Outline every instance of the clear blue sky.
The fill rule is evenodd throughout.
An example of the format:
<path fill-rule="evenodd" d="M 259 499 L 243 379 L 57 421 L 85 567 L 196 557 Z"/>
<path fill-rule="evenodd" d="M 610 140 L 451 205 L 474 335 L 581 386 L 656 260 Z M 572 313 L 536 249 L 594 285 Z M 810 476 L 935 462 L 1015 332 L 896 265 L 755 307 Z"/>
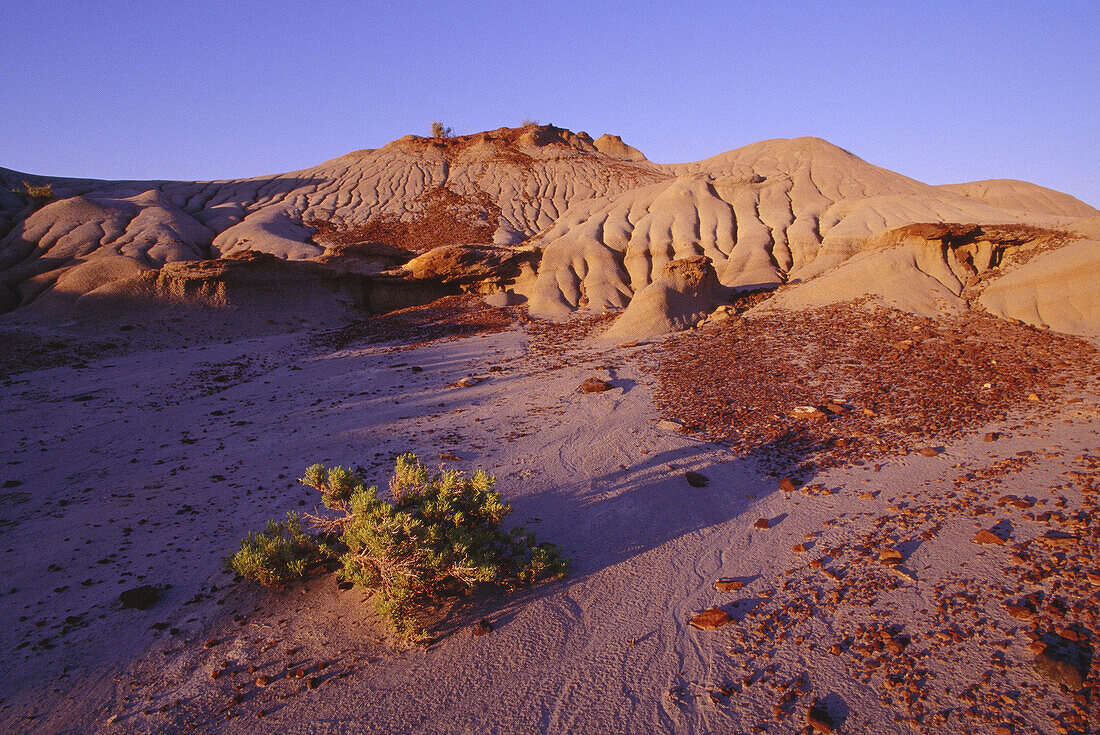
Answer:
<path fill-rule="evenodd" d="M 377 147 L 408 132 L 427 134 L 430 121 L 439 118 L 462 134 L 534 119 L 593 134 L 616 133 L 659 163 L 696 160 L 765 138 L 816 135 L 874 163 L 934 184 L 989 178 L 1020 178 L 1062 190 L 1100 207 L 1100 3 L 1094 2 L 734 2 L 434 2 L 122 2 L 79 0 L 35 2 L 7 1 L 0 10 L 0 94 L 0 166 L 41 174 L 117 178 L 202 179 L 266 174 L 306 167 L 355 149 Z"/>

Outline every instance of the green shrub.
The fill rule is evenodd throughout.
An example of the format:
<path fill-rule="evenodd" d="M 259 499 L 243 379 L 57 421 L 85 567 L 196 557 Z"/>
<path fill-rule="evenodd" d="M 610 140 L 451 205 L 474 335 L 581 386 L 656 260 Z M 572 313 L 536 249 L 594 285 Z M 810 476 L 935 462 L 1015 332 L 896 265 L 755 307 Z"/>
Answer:
<path fill-rule="evenodd" d="M 285 583 L 296 577 L 302 577 L 310 563 L 320 558 L 320 550 L 316 539 L 303 531 L 299 516 L 295 513 L 288 513 L 287 520 L 283 522 L 269 521 L 265 529 L 256 533 L 250 533 L 242 542 L 240 550 L 226 561 L 227 568 L 267 587 Z"/>
<path fill-rule="evenodd" d="M 533 535 L 518 527 L 505 531 L 501 526 L 511 509 L 493 489 L 496 479 L 481 470 L 468 477 L 458 471 L 444 470 L 432 474 L 413 454 L 398 456 L 388 491 L 393 501 L 380 498 L 377 487 L 367 487 L 354 471 L 339 466 L 328 469 L 318 463 L 308 468 L 301 482 L 319 492 L 325 506 L 336 514 L 306 517 L 329 541 L 312 547 L 339 563 L 338 578 L 375 592 L 375 601 L 380 614 L 397 633 L 414 637 L 423 633 L 418 614 L 452 595 L 468 593 L 483 584 L 512 589 L 566 574 L 567 562 L 553 544 L 539 543 Z M 255 574 L 243 574 L 259 581 Z"/>

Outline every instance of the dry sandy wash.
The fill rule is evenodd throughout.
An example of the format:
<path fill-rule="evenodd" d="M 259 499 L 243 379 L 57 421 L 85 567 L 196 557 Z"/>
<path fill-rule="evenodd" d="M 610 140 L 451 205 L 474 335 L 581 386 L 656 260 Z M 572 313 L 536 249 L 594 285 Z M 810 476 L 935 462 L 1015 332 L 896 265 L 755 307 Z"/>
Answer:
<path fill-rule="evenodd" d="M 883 170 L 819 139 L 764 141 L 694 164 L 656 165 L 617 138 L 531 126 L 440 140 L 409 137 L 293 174 L 226 182 L 97 182 L 0 172 L 0 364 L 1 550 L 7 560 L 0 602 L 6 674 L 0 686 L 0 729 L 13 732 L 466 733 L 1086 733 L 1100 731 L 1100 297 L 1100 212 L 1070 196 L 1022 182 L 994 181 L 935 187 Z M 519 522 L 572 557 L 569 577 L 504 596 L 490 590 L 452 601 L 431 622 L 431 642 L 411 645 L 388 634 L 363 591 L 343 588 L 321 569 L 279 591 L 259 589 L 223 570 L 222 561 L 263 520 L 313 508 L 319 499 L 295 480 L 314 461 L 355 467 L 383 487 L 395 456 L 407 451 L 458 469 L 491 471 Z M 156 592 L 137 604 L 122 592 L 146 586 Z M 578 390 L 590 378 L 607 390 Z"/>

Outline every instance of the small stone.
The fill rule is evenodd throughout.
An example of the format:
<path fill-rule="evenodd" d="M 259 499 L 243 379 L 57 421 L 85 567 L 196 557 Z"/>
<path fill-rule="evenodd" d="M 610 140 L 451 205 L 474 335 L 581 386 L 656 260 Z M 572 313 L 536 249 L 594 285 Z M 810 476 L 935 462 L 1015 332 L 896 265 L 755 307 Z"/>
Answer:
<path fill-rule="evenodd" d="M 1056 548 L 1067 549 L 1071 549 L 1077 546 L 1079 539 L 1075 536 L 1055 531 L 1051 531 L 1046 533 L 1038 539 L 1042 543 Z"/>
<path fill-rule="evenodd" d="M 583 393 L 587 394 L 592 393 L 603 392 L 611 389 L 613 386 L 606 381 L 596 378 L 588 378 L 579 386 L 578 390 Z"/>
<path fill-rule="evenodd" d="M 754 523 L 754 528 L 759 529 L 768 529 L 770 526 L 770 521 L 766 518 L 758 518 Z"/>
<path fill-rule="evenodd" d="M 467 376 L 457 381 L 455 384 L 458 387 L 470 387 L 475 386 L 481 382 L 481 379 L 473 376 Z"/>
<path fill-rule="evenodd" d="M 269 685 L 271 681 L 270 677 L 266 675 L 261 675 L 254 681 L 258 687 L 265 687 Z"/>
<path fill-rule="evenodd" d="M 1031 402 L 1036 402 L 1040 400 L 1040 397 L 1035 393 L 1029 393 L 1028 397 L 1027 395 L 1027 400 Z"/>
<path fill-rule="evenodd" d="M 988 443 L 990 443 L 998 440 L 1000 437 L 999 433 L 995 432 L 989 432 L 984 435 L 983 440 Z"/>
<path fill-rule="evenodd" d="M 794 492 L 796 488 L 793 482 L 790 478 L 783 478 L 779 480 L 779 488 L 784 492 Z"/>
<path fill-rule="evenodd" d="M 118 597 L 124 608 L 143 610 L 147 609 L 160 600 L 160 594 L 156 587 L 149 585 L 144 585 L 133 588 L 123 591 Z"/>
<path fill-rule="evenodd" d="M 701 630 L 714 630 L 723 626 L 730 622 L 730 617 L 727 612 L 719 608 L 710 608 L 694 616 L 689 620 L 689 624 Z"/>
<path fill-rule="evenodd" d="M 690 486 L 698 488 L 706 487 L 709 481 L 707 477 L 699 473 L 691 471 L 685 472 L 685 478 Z"/>
<path fill-rule="evenodd" d="M 939 454 L 938 450 L 932 447 L 924 447 L 917 450 L 917 454 L 926 457 L 935 457 Z"/>
<path fill-rule="evenodd" d="M 814 406 L 800 406 L 796 407 L 790 411 L 790 415 L 795 418 L 818 421 L 826 419 L 827 417 L 826 413 Z"/>
<path fill-rule="evenodd" d="M 1036 612 L 1027 606 L 1013 603 L 1005 603 L 1004 607 L 1007 613 L 1012 617 L 1018 619 L 1027 620 L 1035 617 Z"/>
<path fill-rule="evenodd" d="M 719 591 L 728 592 L 737 591 L 743 588 L 744 584 L 741 580 L 723 579 L 718 579 L 713 584 L 714 588 Z"/>
<path fill-rule="evenodd" d="M 1039 674 L 1053 683 L 1066 686 L 1070 691 L 1078 692 L 1082 689 L 1088 668 L 1082 650 L 1075 644 L 1064 639 L 1060 639 L 1055 643 L 1047 646 L 1037 655 L 1032 668 Z"/>
<path fill-rule="evenodd" d="M 792 552 L 799 553 L 803 553 L 807 551 L 807 547 L 804 544 L 800 543 L 791 547 Z"/>
<path fill-rule="evenodd" d="M 806 719 L 807 723 L 813 730 L 813 732 L 823 735 L 829 735 L 835 731 L 835 724 L 824 704 L 818 701 L 814 701 L 810 706 L 808 710 Z"/>
<path fill-rule="evenodd" d="M 493 628 L 492 624 L 488 620 L 482 619 L 473 627 L 472 635 L 477 636 L 482 636 L 492 632 Z"/>
<path fill-rule="evenodd" d="M 1000 546 L 1005 544 L 1005 540 L 999 536 L 988 530 L 982 528 L 972 539 L 972 543 L 983 545 L 991 544 Z"/>
<path fill-rule="evenodd" d="M 885 565 L 891 566 L 900 564 L 903 560 L 903 555 L 899 550 L 891 548 L 884 548 L 879 550 L 878 555 L 879 562 Z"/>

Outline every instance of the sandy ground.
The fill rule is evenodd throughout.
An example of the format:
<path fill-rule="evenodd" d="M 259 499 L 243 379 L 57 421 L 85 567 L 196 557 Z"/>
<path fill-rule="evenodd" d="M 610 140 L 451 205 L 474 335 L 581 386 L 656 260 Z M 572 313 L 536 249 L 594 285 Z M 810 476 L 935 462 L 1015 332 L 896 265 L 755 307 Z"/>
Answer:
<path fill-rule="evenodd" d="M 3 496 L 0 545 L 5 555 L 0 642 L 8 666 L 0 683 L 0 729 L 11 732 L 471 733 L 568 732 L 800 733 L 811 702 L 820 702 L 842 733 L 1047 733 L 1100 727 L 1095 696 L 1068 693 L 1033 671 L 1034 637 L 1076 629 L 1084 646 L 1096 641 L 1097 594 L 1085 575 L 1096 568 L 1096 449 L 1100 444 L 1100 404 L 1093 389 L 1012 407 L 1005 419 L 949 441 L 935 457 L 893 453 L 874 463 L 822 470 L 787 493 L 759 462 L 662 422 L 653 404 L 658 383 L 632 349 L 541 338 L 519 323 L 508 330 L 401 350 L 379 343 L 326 346 L 304 333 L 196 347 L 137 352 L 17 374 L 4 382 L 0 405 Z M 394 455 L 411 450 L 433 463 L 441 452 L 460 457 L 447 465 L 491 471 L 514 509 L 513 518 L 564 549 L 574 563 L 569 578 L 500 598 L 489 595 L 461 602 L 440 623 L 430 646 L 407 646 L 386 633 L 359 590 L 339 590 L 333 577 L 322 574 L 274 593 L 237 581 L 220 566 L 246 532 L 287 511 L 312 509 L 316 499 L 295 480 L 311 462 L 357 466 L 382 486 Z M 124 609 L 117 595 L 141 583 L 162 587 L 162 599 L 147 610 Z M 710 607 L 722 607 L 734 620 L 714 632 L 689 627 L 691 615 Z M 1003 602 L 1033 595 L 1039 616 L 1031 623 L 1007 615 Z M 1033 539 L 1068 528 L 1077 547 L 1051 549 Z M 577 385 L 595 375 L 616 386 L 601 394 L 578 394 Z M 970 541 L 980 529 L 995 529 L 1010 540 L 1004 546 Z M 896 569 L 879 564 L 875 553 L 890 545 L 905 557 Z M 714 590 L 718 578 L 743 582 L 736 592 Z M 493 633 L 475 638 L 471 625 L 485 617 Z M 689 469 L 709 478 L 705 488 L 688 485 Z M 468 374 L 484 378 L 472 388 L 451 387 Z M 1018 507 L 996 501 L 1009 494 L 1030 500 Z"/>

